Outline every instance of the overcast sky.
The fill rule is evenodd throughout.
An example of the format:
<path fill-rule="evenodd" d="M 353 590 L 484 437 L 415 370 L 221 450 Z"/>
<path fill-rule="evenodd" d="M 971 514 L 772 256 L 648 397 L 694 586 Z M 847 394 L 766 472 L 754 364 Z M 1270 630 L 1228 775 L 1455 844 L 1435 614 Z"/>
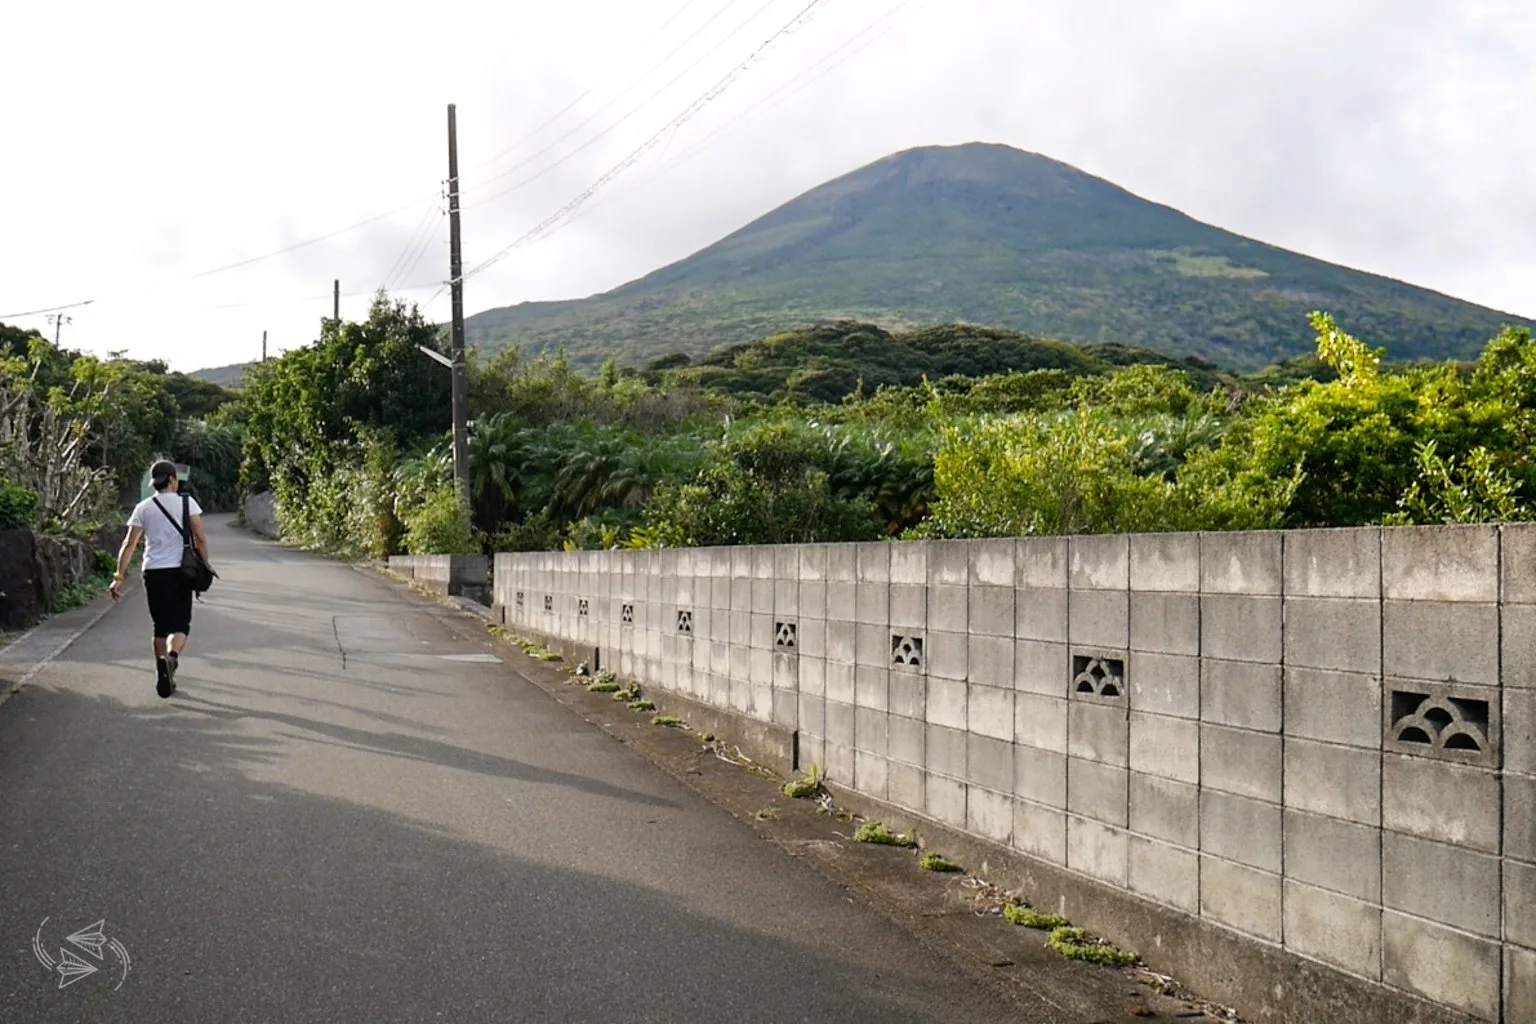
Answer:
<path fill-rule="evenodd" d="M 276 0 L 232 13 L 209 3 L 61 1 L 7 5 L 0 21 L 5 51 L 0 121 L 0 319 L 53 333 L 45 317 L 9 314 L 94 298 L 61 327 L 65 346 L 164 360 L 184 371 L 259 357 L 263 329 L 274 353 L 312 341 L 339 277 L 344 317 L 362 317 L 372 292 L 386 282 L 446 320 L 446 104 L 458 104 L 466 267 L 494 256 L 597 182 L 703 96 L 812 0 L 567 0 L 448 6 L 417 0 Z M 1536 3 L 1515 0 L 820 0 L 807 19 L 557 228 L 466 281 L 467 312 L 533 299 L 576 298 L 613 287 L 702 247 L 820 182 L 912 146 L 989 141 L 1047 154 L 1219 226 L 1304 253 L 1417 283 L 1512 313 L 1536 318 Z M 385 213 L 368 224 L 229 271 L 204 272 L 316 239 Z"/>

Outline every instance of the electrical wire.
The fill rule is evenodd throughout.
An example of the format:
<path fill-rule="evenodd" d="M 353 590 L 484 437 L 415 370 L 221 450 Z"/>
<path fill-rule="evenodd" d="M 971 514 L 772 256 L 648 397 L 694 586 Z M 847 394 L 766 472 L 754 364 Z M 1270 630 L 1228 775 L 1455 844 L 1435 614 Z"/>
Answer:
<path fill-rule="evenodd" d="M 380 289 L 387 290 L 392 286 L 403 267 L 410 259 L 421 239 L 424 232 L 430 232 L 431 215 L 438 210 L 438 204 L 434 203 L 429 206 L 408 237 L 406 245 L 394 260 L 380 285 Z M 399 279 L 404 280 L 404 274 Z"/>
<path fill-rule="evenodd" d="M 732 31 L 686 69 L 595 136 L 541 171 L 485 198 L 477 200 L 472 206 L 483 205 L 519 189 L 549 173 L 623 124 L 697 66 L 745 29 L 747 25 L 777 0 L 768 0 L 745 22 Z M 462 187 L 465 192 L 483 188 L 496 181 L 506 177 L 533 162 L 585 128 L 625 96 L 625 92 L 621 92 L 580 123 L 552 143 L 509 168 L 481 181 Z M 741 1 L 729 0 L 726 4 L 692 34 L 631 84 L 628 89 L 633 89 L 658 70 L 706 28 Z"/>
<path fill-rule="evenodd" d="M 744 73 L 749 70 L 774 43 L 810 19 L 826 0 L 811 0 L 797 14 L 760 44 L 748 57 L 644 143 L 576 197 L 519 238 L 463 275 L 464 280 L 483 272 L 514 250 L 552 230 L 559 222 L 578 209 L 595 193 L 630 167 L 663 138 L 680 127 L 726 90 Z"/>
<path fill-rule="evenodd" d="M 63 305 L 42 308 L 19 312 L 0 314 L 0 320 L 17 319 L 47 314 L 65 310 L 73 309 L 93 304 L 97 300 L 86 300 Z"/>

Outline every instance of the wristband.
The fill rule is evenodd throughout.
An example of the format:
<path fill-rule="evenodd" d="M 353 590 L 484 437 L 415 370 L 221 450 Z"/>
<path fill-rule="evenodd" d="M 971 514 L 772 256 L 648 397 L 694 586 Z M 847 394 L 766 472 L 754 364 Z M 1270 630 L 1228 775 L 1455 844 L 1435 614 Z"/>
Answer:
<path fill-rule="evenodd" d="M 113 580 L 116 582 L 122 582 L 124 579 L 124 575 L 121 573 L 113 573 Z"/>

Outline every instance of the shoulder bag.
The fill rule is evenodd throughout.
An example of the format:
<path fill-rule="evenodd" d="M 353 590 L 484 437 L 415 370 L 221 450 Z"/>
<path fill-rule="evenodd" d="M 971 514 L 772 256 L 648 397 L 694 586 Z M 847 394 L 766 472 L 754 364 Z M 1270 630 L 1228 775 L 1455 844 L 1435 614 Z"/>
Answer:
<path fill-rule="evenodd" d="M 187 528 L 168 513 L 157 499 L 153 499 L 156 506 L 167 519 L 177 530 L 184 542 L 180 570 L 191 582 L 194 593 L 201 594 L 210 589 L 213 581 L 218 575 L 206 562 L 194 544 Z M 183 514 L 183 523 L 189 521 L 189 496 L 182 494 Z"/>

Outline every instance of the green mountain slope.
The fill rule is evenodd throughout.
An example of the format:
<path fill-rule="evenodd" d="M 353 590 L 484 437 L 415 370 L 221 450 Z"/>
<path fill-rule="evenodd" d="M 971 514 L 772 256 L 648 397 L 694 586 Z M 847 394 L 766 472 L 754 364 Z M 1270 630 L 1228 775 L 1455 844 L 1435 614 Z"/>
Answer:
<path fill-rule="evenodd" d="M 254 363 L 241 363 L 192 371 L 189 376 L 228 388 L 237 388 L 242 386 L 245 372 Z"/>
<path fill-rule="evenodd" d="M 531 303 L 485 311 L 467 320 L 468 343 L 490 352 L 515 341 L 535 350 L 563 344 L 577 364 L 591 365 L 611 356 L 631 365 L 678 351 L 695 355 L 796 327 L 849 317 L 899 330 L 960 321 L 1004 327 L 1039 336 L 1140 346 L 1179 355 L 1195 355 L 1235 369 L 1253 369 L 1312 350 L 1307 312 L 1326 308 L 1354 333 L 1387 348 L 1392 359 L 1471 357 L 1502 324 L 1529 322 L 1428 290 L 1305 257 L 1212 227 L 1054 160 L 995 144 L 904 151 L 822 185 L 696 254 L 610 292 L 580 300 Z"/>

